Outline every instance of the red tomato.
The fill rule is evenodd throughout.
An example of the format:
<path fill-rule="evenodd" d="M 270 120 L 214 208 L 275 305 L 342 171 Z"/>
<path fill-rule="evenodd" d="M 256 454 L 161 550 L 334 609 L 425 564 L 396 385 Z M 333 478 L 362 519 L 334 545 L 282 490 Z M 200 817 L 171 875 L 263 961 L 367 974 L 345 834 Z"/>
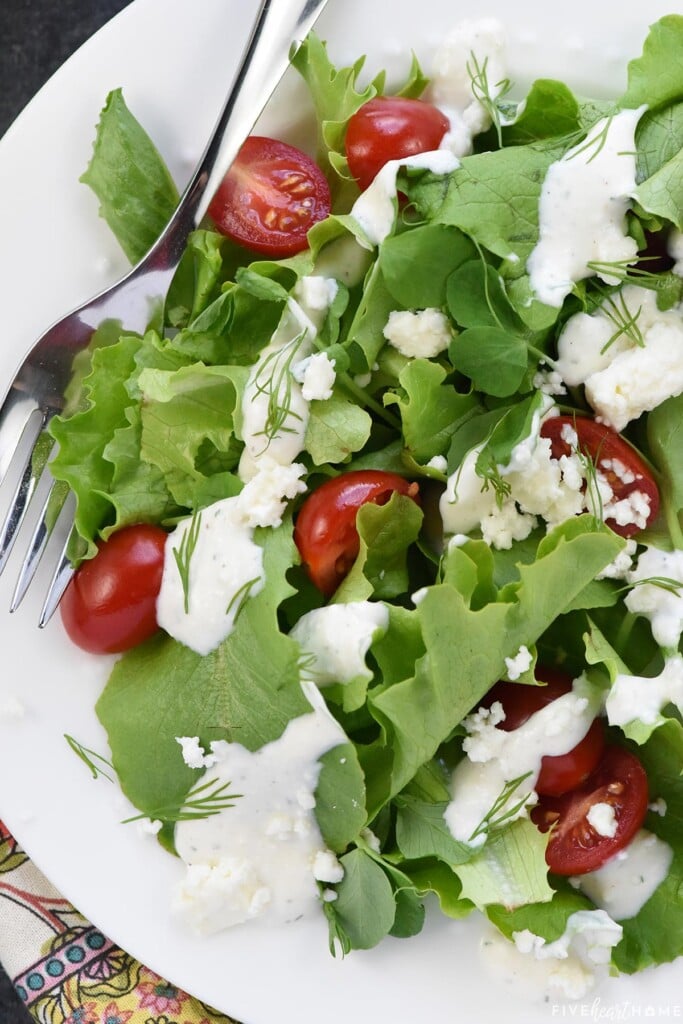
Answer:
<path fill-rule="evenodd" d="M 419 153 L 437 149 L 450 126 L 444 114 L 431 104 L 421 100 L 398 97 L 376 97 L 363 105 L 349 120 L 345 142 L 346 155 L 351 173 L 362 190 L 366 189 L 387 161 L 411 156 Z"/>
<path fill-rule="evenodd" d="M 163 569 L 166 534 L 160 527 L 142 524 L 121 529 L 99 545 L 98 553 L 78 568 L 60 603 L 62 621 L 71 640 L 80 647 L 92 653 L 116 653 L 130 649 L 148 638 L 157 630 L 156 601 L 160 588 Z"/>
<path fill-rule="evenodd" d="M 277 258 L 292 255 L 307 248 L 307 231 L 329 215 L 331 206 L 330 188 L 323 172 L 309 156 L 294 147 L 279 141 L 252 135 L 244 142 L 234 163 L 218 189 L 208 208 L 209 214 L 221 232 L 247 248 Z"/>
<path fill-rule="evenodd" d="M 541 764 L 541 769 L 535 789 L 540 794 L 558 796 L 575 787 L 585 780 L 598 764 L 604 749 L 604 729 L 601 719 L 597 718 L 581 741 L 566 754 L 543 757 Z M 488 693 L 485 704 L 489 705 L 495 701 L 501 701 L 506 717 L 499 727 L 506 731 L 512 731 L 524 723 L 538 710 L 570 691 L 572 682 L 570 676 L 550 669 L 538 668 L 538 678 L 545 682 L 546 686 L 536 686 L 510 682 L 500 682 Z"/>
<path fill-rule="evenodd" d="M 532 820 L 544 833 L 554 826 L 546 852 L 546 860 L 551 872 L 562 875 L 579 875 L 595 870 L 627 845 L 644 822 L 648 804 L 648 785 L 646 773 L 638 759 L 623 747 L 608 745 L 597 769 L 579 787 L 559 797 L 543 797 L 531 813 Z M 598 803 L 610 805 L 615 816 L 616 828 L 614 836 L 600 834 L 588 821 L 587 815 L 592 807 Z"/>
<path fill-rule="evenodd" d="M 385 504 L 396 491 L 418 501 L 418 486 L 395 474 L 383 471 L 366 470 L 349 472 L 327 480 L 306 499 L 300 510 L 295 524 L 294 539 L 309 576 L 316 587 L 327 596 L 331 596 L 348 573 L 358 554 L 360 542 L 356 527 L 356 515 L 361 505 L 371 502 L 380 505 Z"/>
<path fill-rule="evenodd" d="M 650 470 L 635 450 L 618 434 L 609 427 L 599 424 L 589 417 L 563 415 L 546 419 L 540 430 L 542 436 L 550 439 L 552 455 L 555 459 L 571 453 L 571 446 L 562 436 L 563 427 L 568 426 L 576 431 L 580 451 L 592 461 L 606 479 L 614 493 L 615 500 L 620 501 L 634 492 L 640 492 L 649 499 L 649 512 L 646 525 L 650 525 L 658 514 L 660 498 L 657 485 Z M 634 523 L 620 525 L 613 519 L 607 519 L 606 523 L 613 531 L 627 539 L 638 533 L 640 528 Z M 616 462 L 618 473 L 614 467 Z"/>

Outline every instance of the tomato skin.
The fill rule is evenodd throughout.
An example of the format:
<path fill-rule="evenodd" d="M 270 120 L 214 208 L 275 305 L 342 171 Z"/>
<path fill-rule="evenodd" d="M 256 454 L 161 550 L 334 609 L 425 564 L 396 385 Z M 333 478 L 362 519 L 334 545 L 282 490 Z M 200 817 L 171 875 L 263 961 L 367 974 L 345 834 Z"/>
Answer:
<path fill-rule="evenodd" d="M 596 718 L 587 733 L 577 745 L 565 754 L 543 757 L 535 790 L 542 795 L 559 796 L 583 782 L 597 766 L 603 753 L 605 744 L 602 719 Z M 486 705 L 500 701 L 507 715 L 498 727 L 505 731 L 511 731 L 519 727 L 534 713 L 571 690 L 572 680 L 568 675 L 551 669 L 538 667 L 536 676 L 547 685 L 536 686 L 510 682 L 500 682 L 487 694 Z"/>
<path fill-rule="evenodd" d="M 292 255 L 307 248 L 307 231 L 329 215 L 331 207 L 330 188 L 323 172 L 307 154 L 283 142 L 259 136 L 250 136 L 243 144 L 235 160 L 209 205 L 208 212 L 219 231 L 251 250 L 276 258 Z"/>
<path fill-rule="evenodd" d="M 648 808 L 648 785 L 646 773 L 639 760 L 626 749 L 615 745 L 608 745 L 597 768 L 580 786 L 560 797 L 542 797 L 531 813 L 532 820 L 544 833 L 554 826 L 546 852 L 546 861 L 551 871 L 559 875 L 579 875 L 596 870 L 628 844 L 642 825 Z M 616 818 L 616 831 L 613 837 L 600 835 L 585 818 L 591 807 L 598 803 L 608 803 L 612 808 Z"/>
<path fill-rule="evenodd" d="M 351 173 L 362 190 L 366 189 L 387 161 L 402 158 L 437 149 L 450 125 L 444 114 L 432 105 L 422 100 L 399 97 L 382 97 L 374 98 L 363 105 L 349 120 L 345 142 L 346 155 Z"/>
<path fill-rule="evenodd" d="M 98 546 L 98 553 L 79 567 L 66 590 L 60 604 L 61 617 L 67 634 L 76 645 L 92 653 L 118 653 L 135 647 L 157 631 L 156 606 L 163 571 L 166 534 L 161 528 L 144 523 L 120 529 Z"/>
<path fill-rule="evenodd" d="M 637 490 L 650 498 L 650 509 L 646 526 L 650 525 L 657 517 L 660 501 L 659 490 L 650 470 L 635 450 L 618 433 L 586 416 L 559 415 L 545 420 L 541 427 L 540 436 L 550 439 L 553 458 L 558 459 L 563 455 L 569 455 L 572 449 L 562 436 L 563 427 L 568 426 L 576 431 L 580 451 L 592 460 L 611 486 L 616 500 L 621 500 Z M 616 533 L 628 539 L 641 531 L 635 523 L 621 525 L 609 518 L 606 523 Z M 604 465 L 614 460 L 620 462 L 633 476 L 633 480 L 626 482 L 620 479 L 610 467 Z"/>
<path fill-rule="evenodd" d="M 358 554 L 360 542 L 356 526 L 356 515 L 361 505 L 371 502 L 380 505 L 385 504 L 395 491 L 418 501 L 418 486 L 393 473 L 377 470 L 362 470 L 348 472 L 327 480 L 307 497 L 298 513 L 294 531 L 294 539 L 311 581 L 326 596 L 331 596 L 348 573 Z"/>

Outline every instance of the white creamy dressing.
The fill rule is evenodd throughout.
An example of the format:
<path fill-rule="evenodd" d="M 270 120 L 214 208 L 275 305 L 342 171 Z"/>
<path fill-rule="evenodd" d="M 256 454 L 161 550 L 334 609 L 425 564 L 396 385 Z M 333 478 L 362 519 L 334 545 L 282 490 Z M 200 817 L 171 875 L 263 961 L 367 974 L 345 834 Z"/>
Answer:
<path fill-rule="evenodd" d="M 518 994 L 526 998 L 546 1002 L 552 999 L 583 999 L 608 973 L 612 951 L 621 939 L 624 930 L 603 910 L 581 910 L 568 916 L 564 933 L 551 943 L 527 929 L 513 933 L 513 943 L 493 929 L 488 931 L 481 945 L 483 962 L 495 977 L 497 983 L 503 982 Z"/>
<path fill-rule="evenodd" d="M 507 80 L 506 67 L 506 39 L 502 24 L 494 17 L 473 20 L 465 19 L 447 36 L 434 55 L 431 78 L 427 98 L 449 118 L 450 128 L 441 144 L 441 148 L 448 149 L 460 158 L 472 152 L 474 136 L 488 129 L 491 124 L 490 113 L 481 101 L 482 94 L 494 101 L 503 89 Z"/>
<path fill-rule="evenodd" d="M 304 396 L 301 383 L 294 378 L 291 369 L 312 354 L 313 343 L 338 288 L 336 280 L 315 275 L 302 278 L 298 283 L 284 310 L 281 320 L 269 344 L 261 353 L 250 374 L 241 405 L 242 420 L 241 431 L 245 447 L 240 461 L 239 476 L 247 481 L 258 472 L 258 461 L 265 455 L 283 465 L 291 464 L 303 449 L 309 416 L 309 402 Z M 269 422 L 273 403 L 283 410 L 282 420 L 277 426 Z"/>
<path fill-rule="evenodd" d="M 591 314 L 580 312 L 569 318 L 558 340 L 558 358 L 555 368 L 569 386 L 585 385 L 586 397 L 599 419 L 618 432 L 644 412 L 654 409 L 669 397 L 675 397 L 683 392 L 683 310 L 680 305 L 664 311 L 658 310 L 656 291 L 627 284 Z M 634 330 L 617 333 L 616 319 L 634 318 Z"/>
<path fill-rule="evenodd" d="M 634 110 L 626 109 L 611 117 L 600 120 L 590 130 L 585 140 L 571 149 L 549 168 L 543 184 L 539 207 L 539 240 L 527 262 L 532 288 L 539 300 L 551 306 L 560 307 L 576 282 L 591 275 L 590 262 L 611 263 L 635 258 L 638 244 L 626 234 L 626 213 L 636 188 L 635 131 L 645 106 Z M 613 275 L 605 272 L 597 274 L 608 283 L 617 283 Z"/>
<path fill-rule="evenodd" d="M 459 160 L 449 150 L 438 150 L 417 154 L 407 158 L 388 161 L 378 173 L 372 183 L 356 200 L 349 214 L 357 223 L 370 246 L 377 246 L 392 233 L 397 213 L 397 176 L 400 168 L 421 168 L 438 175 L 444 175 L 452 172 L 460 166 Z"/>
<path fill-rule="evenodd" d="M 372 675 L 365 662 L 365 658 L 374 638 L 386 631 L 390 622 L 388 608 L 382 603 L 363 601 L 327 605 L 304 614 L 292 629 L 290 636 L 300 644 L 302 653 L 302 675 L 320 687 L 336 683 L 344 684 L 360 676 L 370 679 Z"/>
<path fill-rule="evenodd" d="M 175 638 L 205 656 L 231 633 L 243 602 L 256 595 L 264 587 L 263 550 L 253 539 L 256 526 L 279 526 L 287 501 L 306 489 L 301 479 L 305 472 L 304 466 L 297 463 L 284 467 L 269 459 L 262 459 L 258 474 L 249 481 L 238 495 L 213 503 L 195 516 L 184 520 L 167 536 L 161 586 L 157 601 L 157 618 L 159 625 Z M 188 568 L 188 581 L 184 584 L 177 561 L 187 544 L 185 560 Z M 194 542 L 188 540 L 196 530 Z"/>
<path fill-rule="evenodd" d="M 252 752 L 237 743 L 215 742 L 210 746 L 218 762 L 201 777 L 202 784 L 230 783 L 230 792 L 240 795 L 233 805 L 206 819 L 178 822 L 175 835 L 177 850 L 188 869 L 175 894 L 174 909 L 197 931 L 208 934 L 259 916 L 269 923 L 293 921 L 319 909 L 318 882 L 339 883 L 344 871 L 334 855 L 326 848 L 314 815 L 316 788 L 320 771 L 319 757 L 346 741 L 346 735 L 327 709 L 315 686 L 302 684 L 313 710 L 289 722 L 280 738 Z"/>
<path fill-rule="evenodd" d="M 588 896 L 596 905 L 604 910 L 616 921 L 626 920 L 636 916 L 667 876 L 673 857 L 673 851 L 667 843 L 645 829 L 641 829 L 626 848 L 614 855 L 599 869 L 572 879 L 572 884 Z"/>
<path fill-rule="evenodd" d="M 527 815 L 526 805 L 536 802 L 534 788 L 540 772 L 543 756 L 565 754 L 584 738 L 600 709 L 600 698 L 586 683 L 582 676 L 574 681 L 572 690 L 537 711 L 519 727 L 509 732 L 496 727 L 504 718 L 502 707 L 495 702 L 490 709 L 481 708 L 463 722 L 469 734 L 462 744 L 467 756 L 456 767 L 451 780 L 451 800 L 444 814 L 445 821 L 454 839 L 477 846 L 485 843 L 486 834 L 471 838 L 509 782 L 526 775 L 510 796 L 506 805 L 511 807 L 526 798 L 526 804 L 518 809 L 515 818 Z"/>
<path fill-rule="evenodd" d="M 618 674 L 613 682 L 606 700 L 605 708 L 609 724 L 623 727 L 636 720 L 650 726 L 658 723 L 662 710 L 670 703 L 674 704 L 683 712 L 683 658 L 679 653 L 666 659 L 663 669 L 659 675 L 651 677 L 645 677 L 623 674 Z"/>
<path fill-rule="evenodd" d="M 683 629 L 683 599 L 680 589 L 672 591 L 656 585 L 643 582 L 632 588 L 625 598 L 625 603 L 630 612 L 645 616 L 650 622 L 653 636 L 657 643 L 666 650 L 677 650 Z M 683 585 L 683 551 L 677 550 L 667 552 L 648 545 L 640 555 L 635 569 L 628 573 L 627 579 L 630 584 L 654 578 L 670 579 Z"/>

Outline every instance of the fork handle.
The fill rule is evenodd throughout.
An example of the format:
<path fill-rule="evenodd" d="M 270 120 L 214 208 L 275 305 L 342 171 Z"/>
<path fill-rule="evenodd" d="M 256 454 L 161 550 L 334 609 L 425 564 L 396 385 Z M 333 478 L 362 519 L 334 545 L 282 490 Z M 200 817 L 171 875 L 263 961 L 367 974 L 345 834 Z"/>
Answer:
<path fill-rule="evenodd" d="M 234 161 L 241 146 L 289 65 L 292 52 L 299 47 L 328 0 L 262 0 L 241 61 L 225 103 L 201 159 L 190 180 L 171 219 L 155 244 L 140 265 L 150 269 L 159 266 L 165 270 L 178 265 L 188 234 L 199 225 L 218 186 Z"/>

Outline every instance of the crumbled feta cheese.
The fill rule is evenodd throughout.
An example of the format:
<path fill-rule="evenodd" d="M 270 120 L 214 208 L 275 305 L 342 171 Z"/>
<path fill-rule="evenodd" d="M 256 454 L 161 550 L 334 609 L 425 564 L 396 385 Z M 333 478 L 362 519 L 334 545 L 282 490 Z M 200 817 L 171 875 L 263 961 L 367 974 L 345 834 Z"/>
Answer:
<path fill-rule="evenodd" d="M 648 804 L 648 810 L 663 817 L 667 814 L 667 804 L 664 798 L 660 797 Z"/>
<path fill-rule="evenodd" d="M 626 847 L 610 859 L 600 868 L 572 879 L 572 883 L 583 892 L 599 907 L 606 911 L 614 919 L 618 921 L 630 919 L 636 915 L 667 876 L 674 855 L 671 847 L 657 836 L 641 829 Z"/>
<path fill-rule="evenodd" d="M 678 276 L 683 276 L 683 233 L 677 228 L 673 228 L 669 234 L 667 242 L 667 249 L 669 256 L 676 261 L 672 269 Z"/>
<path fill-rule="evenodd" d="M 335 360 L 329 358 L 326 352 L 318 352 L 303 359 L 292 367 L 292 373 L 296 381 L 302 385 L 302 394 L 304 399 L 309 402 L 315 400 L 324 401 L 332 397 L 334 381 L 336 377 Z"/>
<path fill-rule="evenodd" d="M 516 656 L 509 658 L 505 658 L 505 662 L 508 679 L 514 681 L 518 679 L 530 668 L 533 661 L 532 654 L 525 645 L 521 645 Z"/>
<path fill-rule="evenodd" d="M 545 394 L 553 396 L 565 395 L 568 391 L 564 385 L 560 372 L 555 370 L 539 370 L 535 375 L 533 381 L 534 388 L 541 391 Z"/>
<path fill-rule="evenodd" d="M 381 845 L 379 839 L 370 828 L 364 827 L 366 828 L 361 829 L 360 836 L 373 851 L 378 854 L 381 852 Z"/>
<path fill-rule="evenodd" d="M 318 275 L 305 275 L 299 279 L 294 290 L 294 294 L 297 300 L 306 311 L 309 316 L 314 313 L 325 314 L 334 300 L 338 292 L 338 284 L 335 278 Z"/>
<path fill-rule="evenodd" d="M 617 821 L 614 809 L 610 804 L 603 802 L 592 804 L 586 816 L 587 821 L 598 835 L 605 837 L 613 838 L 616 834 L 617 828 Z"/>
<path fill-rule="evenodd" d="M 507 78 L 505 56 L 505 34 L 501 23 L 492 17 L 475 20 L 464 20 L 443 41 L 434 58 L 428 96 L 431 101 L 443 111 L 450 121 L 450 129 L 440 145 L 459 157 L 472 153 L 473 137 L 489 128 L 491 124 L 490 113 L 480 99 L 483 92 L 493 101 L 499 95 Z"/>
<path fill-rule="evenodd" d="M 441 311 L 434 308 L 427 308 L 417 311 L 392 311 L 383 332 L 384 336 L 389 343 L 406 357 L 415 357 L 432 358 L 446 350 L 453 336 L 448 317 Z"/>
<path fill-rule="evenodd" d="M 266 457 L 260 460 L 257 474 L 249 480 L 236 500 L 236 507 L 246 527 L 276 527 L 280 525 L 288 501 L 306 491 L 306 485 L 302 478 L 306 473 L 306 467 L 300 463 L 284 465 Z"/>
<path fill-rule="evenodd" d="M 668 649 L 677 649 L 683 630 L 683 597 L 681 593 L 683 586 L 683 551 L 676 550 L 668 552 L 649 546 L 641 553 L 636 568 L 627 574 L 627 582 L 635 584 L 625 599 L 626 607 L 633 613 L 642 615 L 650 620 L 653 637 L 661 647 Z M 680 588 L 672 590 L 652 583 L 642 582 L 650 579 L 666 579 L 681 584 Z"/>
<path fill-rule="evenodd" d="M 195 930 L 203 934 L 211 934 L 228 927 L 236 925 L 261 915 L 271 902 L 271 893 L 268 887 L 262 884 L 256 871 L 246 858 L 226 856 L 211 863 L 188 864 L 185 876 L 176 889 L 173 902 L 173 909 L 191 922 Z"/>
<path fill-rule="evenodd" d="M 439 455 L 435 455 L 426 463 L 426 468 L 433 469 L 441 473 L 446 474 L 448 465 L 446 457 Z"/>
<path fill-rule="evenodd" d="M 138 823 L 138 830 L 142 836 L 157 836 L 163 827 L 163 822 L 157 819 L 153 820 L 147 818 L 143 818 Z"/>
<path fill-rule="evenodd" d="M 339 883 L 344 878 L 344 870 L 341 864 L 335 855 L 330 850 L 321 850 L 316 853 L 313 865 L 313 876 L 318 881 L 333 884 Z"/>
<path fill-rule="evenodd" d="M 586 139 L 569 150 L 564 156 L 549 167 L 542 188 L 539 206 L 539 239 L 527 262 L 532 289 L 540 301 L 559 308 L 576 283 L 594 273 L 589 264 L 629 261 L 636 256 L 637 244 L 627 233 L 626 214 L 636 187 L 635 132 L 639 120 L 646 107 L 636 109 L 625 109 L 613 116 L 598 121 L 590 130 Z M 607 283 L 618 283 L 606 269 L 597 273 Z"/>
<path fill-rule="evenodd" d="M 176 737 L 176 741 L 181 747 L 183 760 L 188 767 L 195 769 L 207 768 L 216 764 L 217 758 L 214 753 L 206 754 L 199 742 L 199 737 Z"/>
<path fill-rule="evenodd" d="M 330 604 L 303 614 L 289 635 L 301 645 L 304 676 L 320 687 L 336 683 L 344 684 L 359 676 L 370 679 L 372 674 L 365 664 L 365 658 L 374 638 L 385 631 L 389 623 L 389 614 L 386 605 L 378 602 L 361 601 L 342 604 Z"/>
<path fill-rule="evenodd" d="M 656 292 L 629 284 L 621 289 L 617 298 L 609 297 L 592 314 L 578 313 L 568 320 L 558 340 L 558 357 L 556 368 L 569 386 L 585 385 L 586 395 L 599 420 L 620 432 L 632 420 L 655 408 L 668 398 L 683 393 L 683 310 L 680 306 L 664 311 L 658 310 Z M 634 330 L 619 332 L 614 322 L 616 302 L 622 318 L 630 316 L 635 322 Z"/>
<path fill-rule="evenodd" d="M 615 579 L 625 579 L 632 569 L 633 561 L 637 548 L 637 542 L 631 539 L 626 541 L 625 547 L 612 562 L 607 565 L 595 578 L 599 580 L 604 578 Z"/>

